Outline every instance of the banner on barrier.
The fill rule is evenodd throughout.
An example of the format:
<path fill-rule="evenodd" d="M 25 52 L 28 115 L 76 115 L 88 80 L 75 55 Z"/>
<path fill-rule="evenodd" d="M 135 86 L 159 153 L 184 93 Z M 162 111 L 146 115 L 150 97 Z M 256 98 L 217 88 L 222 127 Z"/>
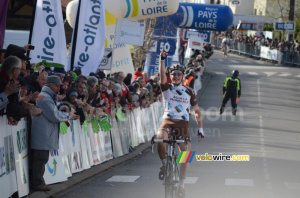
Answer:
<path fill-rule="evenodd" d="M 33 63 L 37 63 L 43 60 L 50 62 L 59 63 L 67 66 L 67 51 L 65 34 L 64 23 L 62 13 L 61 5 L 61 1 L 37 0 L 34 23 L 31 40 L 31 44 L 36 48 L 30 52 L 31 62 Z"/>
<path fill-rule="evenodd" d="M 23 119 L 17 126 L 13 126 L 12 129 L 12 133 L 14 148 L 15 162 L 17 179 L 18 189 L 18 194 L 20 198 L 29 194 L 29 172 L 28 164 L 29 162 L 28 157 L 28 153 L 27 132 L 27 128 L 26 123 Z"/>
<path fill-rule="evenodd" d="M 66 181 L 68 176 L 72 176 L 72 165 L 74 170 L 80 170 L 80 168 L 90 168 L 86 164 L 90 163 L 91 166 L 95 164 L 100 164 L 105 161 L 112 159 L 113 156 L 110 133 L 100 131 L 94 134 L 91 124 L 81 126 L 78 120 L 71 122 L 71 126 L 66 133 L 60 135 L 60 150 L 51 151 L 48 162 L 45 167 L 45 172 L 44 177 L 46 184 L 51 184 Z M 18 190 L 19 195 L 27 196 L 29 187 L 28 170 L 28 162 L 27 151 L 28 153 L 26 122 L 22 121 L 15 127 L 7 125 L 7 119 L 5 116 L 0 119 L 1 130 L 0 137 L 0 176 L 1 196 L 8 197 Z M 113 135 L 113 138 L 119 138 L 114 140 L 115 146 L 119 148 L 121 152 L 119 156 L 127 154 L 130 146 L 134 147 L 150 139 L 156 132 L 158 127 L 161 123 L 162 119 L 163 110 L 161 101 L 150 105 L 150 108 L 144 109 L 135 109 L 126 115 L 126 121 L 117 123 L 113 123 L 119 132 L 118 137 Z M 140 118 L 145 118 L 145 124 Z M 16 179 L 18 177 L 18 186 Z M 126 128 L 126 130 L 121 129 Z"/>
<path fill-rule="evenodd" d="M 62 157 L 59 150 L 52 150 L 54 151 L 50 151 L 49 159 L 45 167 L 44 179 L 46 184 L 50 184 L 62 182 L 67 180 L 67 176 L 65 172 L 65 168 L 63 163 L 62 161 Z"/>
<path fill-rule="evenodd" d="M 13 193 L 17 191 L 17 183 L 16 178 L 15 161 L 13 139 L 11 132 L 12 131 L 12 127 L 7 124 L 7 120 L 6 116 L 4 116 L 0 118 L 1 131 L 0 134 L 0 180 L 1 192 L 1 196 L 6 197 L 10 197 Z"/>
<path fill-rule="evenodd" d="M 261 52 L 260 56 L 265 59 L 273 60 L 277 60 L 277 50 L 270 50 L 269 47 L 267 47 L 261 46 Z"/>

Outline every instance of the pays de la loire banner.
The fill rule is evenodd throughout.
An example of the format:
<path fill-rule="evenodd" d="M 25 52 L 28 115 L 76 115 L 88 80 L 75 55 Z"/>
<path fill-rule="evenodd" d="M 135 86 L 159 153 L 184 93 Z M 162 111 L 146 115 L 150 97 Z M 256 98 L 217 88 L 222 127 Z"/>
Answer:
<path fill-rule="evenodd" d="M 45 59 L 48 62 L 61 63 L 59 64 L 67 65 L 67 52 L 65 34 L 63 18 L 62 16 L 61 1 L 41 0 L 37 0 L 34 23 L 31 40 L 31 44 L 36 48 L 30 52 L 31 62 L 33 63 L 37 63 Z"/>
<path fill-rule="evenodd" d="M 70 55 L 69 60 L 68 70 L 75 69 L 81 69 L 83 75 L 87 75 L 91 72 L 95 72 L 101 63 L 104 54 L 105 42 L 105 9 L 104 0 L 79 0 L 78 6 L 73 33 Z"/>
<path fill-rule="evenodd" d="M 129 19 L 140 20 L 150 18 L 155 18 L 157 17 L 170 15 L 175 13 L 178 9 L 179 4 L 179 0 L 105 0 L 106 8 L 107 11 L 119 19 Z"/>

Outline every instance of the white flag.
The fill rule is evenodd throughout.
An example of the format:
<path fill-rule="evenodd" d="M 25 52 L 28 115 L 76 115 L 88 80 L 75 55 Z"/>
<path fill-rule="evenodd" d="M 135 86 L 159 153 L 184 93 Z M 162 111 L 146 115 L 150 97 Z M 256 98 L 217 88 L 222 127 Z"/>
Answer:
<path fill-rule="evenodd" d="M 61 63 L 59 64 L 67 65 L 67 53 L 65 33 L 63 19 L 62 15 L 61 0 L 37 0 L 33 30 L 31 40 L 31 45 L 35 46 L 35 49 L 30 52 L 31 62 L 33 63 L 37 63 L 45 59 L 48 62 Z"/>
<path fill-rule="evenodd" d="M 77 11 L 73 34 L 71 50 L 69 58 L 69 62 L 68 69 L 81 69 L 83 75 L 87 75 L 91 72 L 95 72 L 100 65 L 104 55 L 105 43 L 105 11 L 104 0 L 80 0 L 78 6 L 80 7 Z"/>

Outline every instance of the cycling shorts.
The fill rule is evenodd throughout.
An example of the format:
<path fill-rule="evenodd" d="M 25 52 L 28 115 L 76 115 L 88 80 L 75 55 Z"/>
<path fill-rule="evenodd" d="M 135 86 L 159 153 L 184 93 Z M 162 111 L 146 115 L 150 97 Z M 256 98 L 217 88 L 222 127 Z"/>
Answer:
<path fill-rule="evenodd" d="M 158 130 L 160 131 L 162 130 L 167 132 L 168 133 L 168 137 L 170 138 L 172 134 L 171 135 L 172 130 L 175 130 L 176 132 L 176 139 L 179 140 L 183 140 L 187 137 L 188 138 L 188 142 L 191 142 L 191 136 L 189 130 L 189 121 L 179 120 L 163 119 L 163 121 L 161 125 Z"/>

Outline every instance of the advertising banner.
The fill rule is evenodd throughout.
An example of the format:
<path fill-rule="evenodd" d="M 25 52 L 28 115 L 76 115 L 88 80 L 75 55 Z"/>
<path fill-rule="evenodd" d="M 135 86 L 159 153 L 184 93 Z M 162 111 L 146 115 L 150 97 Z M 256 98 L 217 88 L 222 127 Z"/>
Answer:
<path fill-rule="evenodd" d="M 167 17 L 171 19 L 172 23 L 177 25 L 182 28 L 193 29 L 205 31 L 227 31 L 231 26 L 233 22 L 233 14 L 231 8 L 228 6 L 223 5 L 207 4 L 184 3 L 180 3 L 179 9 L 178 9 L 177 13 Z"/>
<path fill-rule="evenodd" d="M 197 50 L 203 50 L 204 41 L 203 38 L 202 38 L 195 36 L 191 36 L 189 40 L 188 41 L 188 48 L 194 49 Z"/>
<path fill-rule="evenodd" d="M 45 166 L 45 170 L 44 177 L 43 175 L 46 184 L 50 184 L 62 182 L 67 180 L 67 176 L 66 174 L 64 165 L 62 161 L 62 157 L 59 150 L 52 150 L 54 151 L 50 151 L 49 159 L 46 165 Z"/>
<path fill-rule="evenodd" d="M 67 51 L 65 34 L 64 23 L 62 14 L 61 1 L 37 0 L 36 10 L 35 15 L 34 23 L 31 40 L 31 44 L 36 48 L 30 52 L 31 62 L 33 63 L 37 63 L 45 59 L 48 62 L 60 63 L 66 66 L 67 64 Z"/>
<path fill-rule="evenodd" d="M 104 56 L 102 60 L 99 68 L 103 70 L 110 70 L 112 65 L 112 55 L 113 49 L 111 48 L 105 48 Z"/>
<path fill-rule="evenodd" d="M 192 31 L 189 30 L 185 31 L 185 33 L 184 40 L 187 41 L 191 36 L 198 37 L 202 38 L 205 42 L 210 42 L 210 32 L 204 32 Z"/>
<path fill-rule="evenodd" d="M 130 73 L 134 74 L 134 69 L 131 55 L 129 47 L 127 44 L 115 44 L 115 35 L 117 20 L 114 16 L 107 12 L 106 13 L 106 28 L 105 47 L 108 48 L 112 48 L 113 50 L 112 56 L 113 56 L 112 64 L 112 68 L 111 69 L 113 73 L 116 72 L 123 71 L 125 74 Z M 99 69 L 102 69 L 101 65 Z"/>
<path fill-rule="evenodd" d="M 118 22 L 116 30 L 116 43 L 121 43 L 134 45 L 139 46 L 143 46 L 144 41 L 145 27 L 145 23 L 143 22 L 134 21 L 118 20 Z"/>
<path fill-rule="evenodd" d="M 70 53 L 69 60 L 68 70 L 81 69 L 83 75 L 87 75 L 91 72 L 96 72 L 101 63 L 102 59 L 104 55 L 105 43 L 105 9 L 104 0 L 80 0 L 78 5 L 77 16 L 75 22 L 78 24 L 74 28 L 72 39 L 71 49 Z"/>
<path fill-rule="evenodd" d="M 106 8 L 107 11 L 112 14 L 119 19 L 126 18 L 124 19 L 129 19 L 140 20 L 150 18 L 154 18 L 162 16 L 166 16 L 172 14 L 173 14 L 178 10 L 179 0 L 105 0 Z"/>

